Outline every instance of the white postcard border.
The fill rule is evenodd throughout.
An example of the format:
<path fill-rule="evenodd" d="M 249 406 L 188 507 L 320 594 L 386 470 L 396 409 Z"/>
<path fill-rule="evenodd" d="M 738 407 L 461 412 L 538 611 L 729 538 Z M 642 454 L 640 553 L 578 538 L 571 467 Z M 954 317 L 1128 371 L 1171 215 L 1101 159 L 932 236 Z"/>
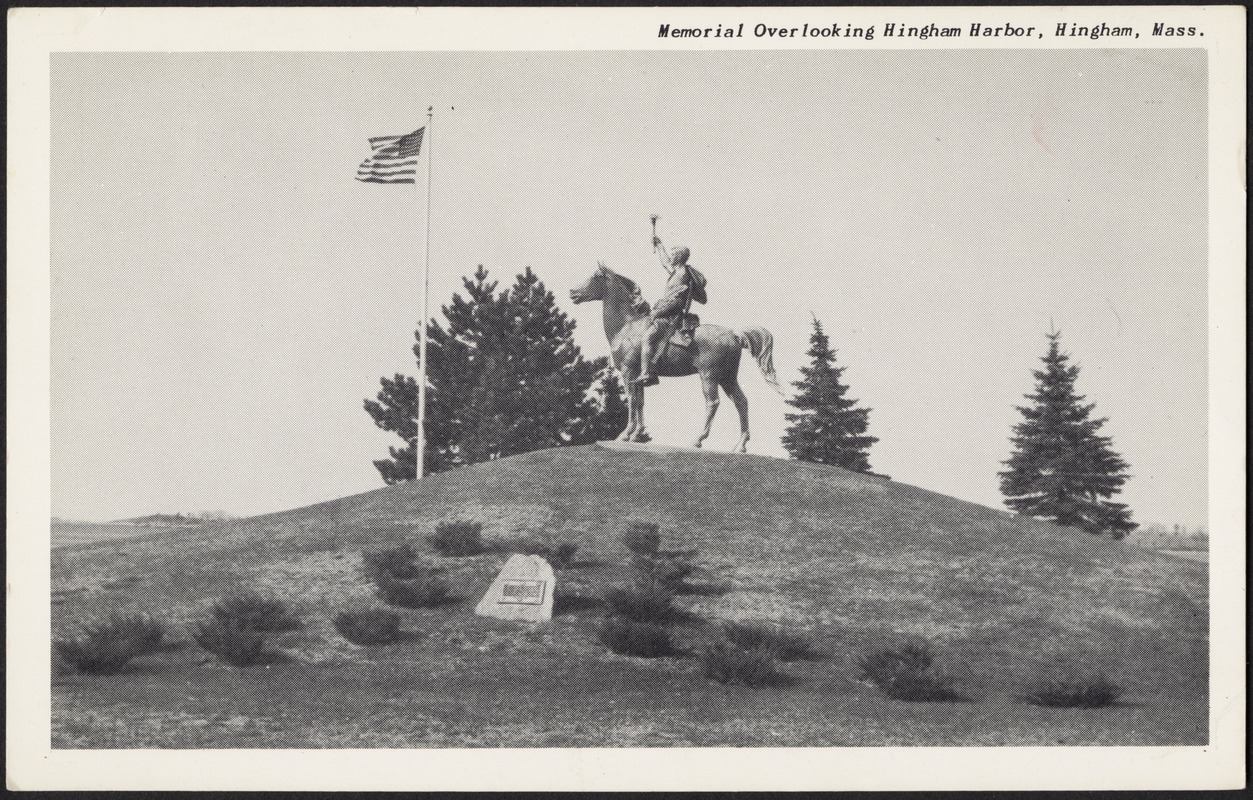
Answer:
<path fill-rule="evenodd" d="M 1244 8 L 1236 6 L 975 8 L 377 9 L 19 9 L 9 11 L 8 340 L 8 784 L 10 789 L 559 790 L 628 789 L 778 790 L 1129 789 L 1235 788 L 1243 780 L 1245 545 L 1241 537 L 1212 544 L 1222 556 L 1211 561 L 1211 743 L 1204 747 L 1112 748 L 609 749 L 337 751 L 71 751 L 50 749 L 49 580 L 49 140 L 49 54 L 70 51 L 316 51 L 864 48 L 868 49 L 1204 47 L 1209 54 L 1210 128 L 1210 531 L 1244 531 L 1244 506 L 1245 70 Z M 699 27 L 735 21 L 784 27 L 816 21 L 852 24 L 900 23 L 1053 25 L 1062 20 L 1086 25 L 1115 20 L 1142 28 L 1154 22 L 1197 25 L 1206 38 L 1169 41 L 1150 36 L 1131 41 L 1041 38 L 823 40 L 750 36 L 731 40 L 658 38 L 658 26 Z"/>

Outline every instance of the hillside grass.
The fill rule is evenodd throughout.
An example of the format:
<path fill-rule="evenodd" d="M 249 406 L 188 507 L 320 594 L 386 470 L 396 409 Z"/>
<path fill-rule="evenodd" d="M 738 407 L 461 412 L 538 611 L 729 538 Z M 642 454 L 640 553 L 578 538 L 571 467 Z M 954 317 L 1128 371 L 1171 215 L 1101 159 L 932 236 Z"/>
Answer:
<path fill-rule="evenodd" d="M 119 523 L 67 522 L 59 521 L 52 521 L 50 530 L 52 547 L 73 545 L 92 544 L 144 536 L 186 532 L 195 526 L 185 525 L 179 526 L 145 525 Z"/>
<path fill-rule="evenodd" d="M 53 745 L 74 748 L 1014 745 L 1153 745 L 1206 743 L 1208 597 L 1205 565 L 995 511 L 909 486 L 834 468 L 749 456 L 592 446 L 532 453 L 280 514 L 119 541 L 58 547 L 53 554 L 53 635 L 63 635 L 88 618 L 115 612 L 147 612 L 164 621 L 176 640 L 221 597 L 253 590 L 285 600 L 306 624 L 275 639 L 275 659 L 244 669 L 218 664 L 192 645 L 143 656 L 115 676 L 54 675 Z M 631 521 L 655 522 L 673 545 L 697 550 L 701 591 L 679 596 L 672 656 L 648 659 L 612 654 L 599 641 L 605 591 L 629 579 L 623 532 Z M 478 521 L 486 541 L 577 542 L 575 563 L 559 572 L 554 621 L 536 626 L 475 617 L 472 608 L 510 554 L 497 551 L 448 560 L 431 551 L 425 540 L 441 521 Z M 361 552 L 411 542 L 424 566 L 439 568 L 464 600 L 438 609 L 400 609 L 400 641 L 369 649 L 350 644 L 334 630 L 335 613 L 373 600 L 373 587 L 362 572 Z M 785 664 L 787 683 L 757 688 L 721 685 L 704 677 L 700 656 L 729 622 L 764 623 L 802 635 L 825 657 Z M 938 704 L 895 701 L 858 678 L 863 654 L 910 641 L 925 641 L 966 701 Z M 1038 679 L 1076 664 L 1107 674 L 1125 690 L 1117 704 L 1097 710 L 1029 706 L 1020 697 Z"/>

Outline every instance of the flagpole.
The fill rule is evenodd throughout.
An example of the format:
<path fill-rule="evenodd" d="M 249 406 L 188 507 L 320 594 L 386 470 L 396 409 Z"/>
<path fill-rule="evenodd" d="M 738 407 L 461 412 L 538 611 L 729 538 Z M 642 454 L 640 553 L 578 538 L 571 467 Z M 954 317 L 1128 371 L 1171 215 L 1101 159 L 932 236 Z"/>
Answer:
<path fill-rule="evenodd" d="M 428 315 L 431 200 L 431 178 L 433 105 L 428 110 L 428 121 L 424 137 L 428 155 L 426 169 L 426 185 L 424 253 L 421 298 L 422 313 L 420 327 L 420 372 L 418 380 L 418 432 L 415 453 L 415 479 L 421 479 L 424 475 L 426 387 Z"/>

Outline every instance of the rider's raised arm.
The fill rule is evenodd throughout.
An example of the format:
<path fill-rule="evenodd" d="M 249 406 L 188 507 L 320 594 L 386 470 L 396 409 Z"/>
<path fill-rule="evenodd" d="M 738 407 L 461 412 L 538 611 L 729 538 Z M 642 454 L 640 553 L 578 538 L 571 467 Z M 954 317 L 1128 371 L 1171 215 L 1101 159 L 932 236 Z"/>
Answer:
<path fill-rule="evenodd" d="M 659 237 L 654 236 L 654 247 L 659 257 L 662 266 L 666 269 L 669 274 L 673 274 L 674 270 L 673 262 L 668 254 L 667 250 L 662 243 Z"/>

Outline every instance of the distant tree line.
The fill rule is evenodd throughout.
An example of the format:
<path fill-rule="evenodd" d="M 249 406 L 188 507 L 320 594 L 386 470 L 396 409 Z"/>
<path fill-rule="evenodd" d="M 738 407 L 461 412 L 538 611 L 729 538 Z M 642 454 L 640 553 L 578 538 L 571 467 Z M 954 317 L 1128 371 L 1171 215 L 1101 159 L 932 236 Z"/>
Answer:
<path fill-rule="evenodd" d="M 161 513 L 121 520 L 123 522 L 139 525 L 187 525 L 229 520 L 237 518 L 224 511 L 216 510 L 214 511 L 190 512 L 179 512 L 172 514 L 165 514 Z"/>
<path fill-rule="evenodd" d="M 1133 534 L 1135 541 L 1146 546 L 1172 549 L 1207 549 L 1209 540 L 1207 527 L 1203 525 L 1192 528 L 1177 523 L 1169 526 L 1154 522 L 1140 525 Z"/>

